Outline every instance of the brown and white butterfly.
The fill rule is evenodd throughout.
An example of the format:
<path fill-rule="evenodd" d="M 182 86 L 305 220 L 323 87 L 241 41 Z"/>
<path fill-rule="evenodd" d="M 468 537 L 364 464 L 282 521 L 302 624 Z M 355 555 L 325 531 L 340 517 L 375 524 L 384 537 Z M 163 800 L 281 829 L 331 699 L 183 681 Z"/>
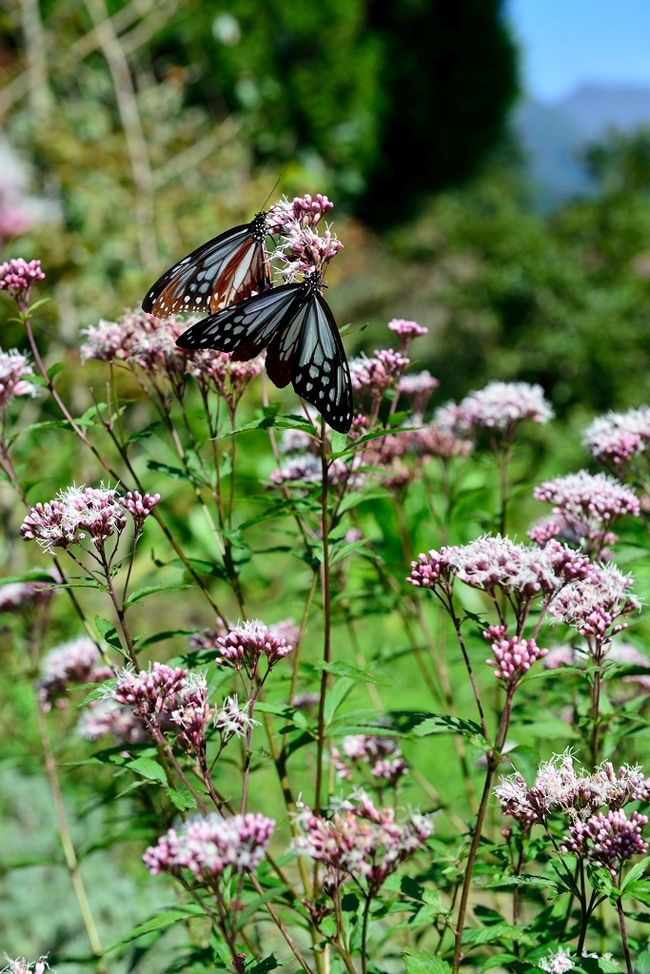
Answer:
<path fill-rule="evenodd" d="M 176 263 L 163 274 L 149 290 L 142 303 L 143 310 L 158 317 L 164 317 L 182 312 L 206 312 L 211 314 L 269 288 L 271 284 L 271 271 L 265 247 L 265 241 L 268 234 L 265 212 L 258 212 L 250 223 L 234 227 L 210 240 Z"/>

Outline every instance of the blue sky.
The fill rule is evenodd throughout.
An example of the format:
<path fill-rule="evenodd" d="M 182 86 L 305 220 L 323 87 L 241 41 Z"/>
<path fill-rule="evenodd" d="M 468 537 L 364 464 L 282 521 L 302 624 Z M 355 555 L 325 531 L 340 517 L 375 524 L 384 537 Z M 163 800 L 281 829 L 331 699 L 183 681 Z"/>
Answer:
<path fill-rule="evenodd" d="M 522 79 L 527 92 L 545 100 L 555 100 L 582 83 L 592 81 L 650 84 L 650 0 L 507 0 L 507 14 L 522 49 Z"/>

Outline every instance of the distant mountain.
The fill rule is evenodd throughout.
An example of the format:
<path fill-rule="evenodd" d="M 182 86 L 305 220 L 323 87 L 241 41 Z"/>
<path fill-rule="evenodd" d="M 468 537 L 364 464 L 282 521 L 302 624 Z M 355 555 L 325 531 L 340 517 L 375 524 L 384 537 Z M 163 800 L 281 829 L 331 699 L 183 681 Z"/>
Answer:
<path fill-rule="evenodd" d="M 612 85 L 585 83 L 556 102 L 546 103 L 530 98 L 525 99 L 515 110 L 514 125 L 529 160 L 529 172 L 535 191 L 537 205 L 543 209 L 551 208 L 573 196 L 590 192 L 591 184 L 580 163 L 580 152 L 587 143 L 597 140 L 613 127 L 623 131 L 630 131 L 642 125 L 650 125 L 650 86 Z"/>

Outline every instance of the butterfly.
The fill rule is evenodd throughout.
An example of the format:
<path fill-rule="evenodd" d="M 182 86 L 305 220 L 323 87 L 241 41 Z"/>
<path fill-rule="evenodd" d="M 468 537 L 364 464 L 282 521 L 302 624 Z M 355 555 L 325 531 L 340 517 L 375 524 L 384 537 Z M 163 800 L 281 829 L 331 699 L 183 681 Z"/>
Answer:
<path fill-rule="evenodd" d="M 267 235 L 266 214 L 260 211 L 250 223 L 236 226 L 208 241 L 168 269 L 149 290 L 142 303 L 143 311 L 163 318 L 174 313 L 207 310 L 213 313 L 233 303 L 247 298 L 254 292 L 262 292 L 271 285 L 271 272 L 264 244 Z"/>
<path fill-rule="evenodd" d="M 238 302 L 194 324 L 177 339 L 177 345 L 188 350 L 208 348 L 231 353 L 233 360 L 243 361 L 253 358 L 266 349 L 266 370 L 272 382 L 281 389 L 291 382 L 296 393 L 318 410 L 333 429 L 344 433 L 350 429 L 353 409 L 350 371 L 335 319 L 321 293 L 324 283 L 319 270 L 307 272 L 301 282 L 284 284 Z"/>

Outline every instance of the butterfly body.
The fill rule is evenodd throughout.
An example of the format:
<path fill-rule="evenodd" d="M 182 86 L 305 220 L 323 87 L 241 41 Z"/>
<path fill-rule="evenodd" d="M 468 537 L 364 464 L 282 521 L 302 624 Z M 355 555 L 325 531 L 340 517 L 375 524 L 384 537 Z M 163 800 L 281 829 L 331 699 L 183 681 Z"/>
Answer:
<path fill-rule="evenodd" d="M 162 317 L 181 312 L 209 311 L 213 313 L 235 302 L 248 298 L 252 293 L 265 291 L 271 285 L 271 272 L 264 245 L 267 235 L 266 214 L 260 211 L 250 223 L 237 226 L 219 235 L 201 246 L 168 269 L 149 290 L 142 304 L 144 311 Z"/>
<path fill-rule="evenodd" d="M 176 342 L 180 347 L 190 350 L 209 348 L 231 353 L 232 359 L 244 361 L 256 357 L 266 348 L 266 369 L 271 381 L 280 388 L 291 382 L 296 393 L 318 409 L 331 427 L 342 432 L 348 432 L 352 419 L 352 394 L 349 368 L 336 323 L 321 291 L 325 285 L 318 270 L 306 273 L 302 282 L 285 284 L 247 298 L 220 310 L 189 328 Z"/>

